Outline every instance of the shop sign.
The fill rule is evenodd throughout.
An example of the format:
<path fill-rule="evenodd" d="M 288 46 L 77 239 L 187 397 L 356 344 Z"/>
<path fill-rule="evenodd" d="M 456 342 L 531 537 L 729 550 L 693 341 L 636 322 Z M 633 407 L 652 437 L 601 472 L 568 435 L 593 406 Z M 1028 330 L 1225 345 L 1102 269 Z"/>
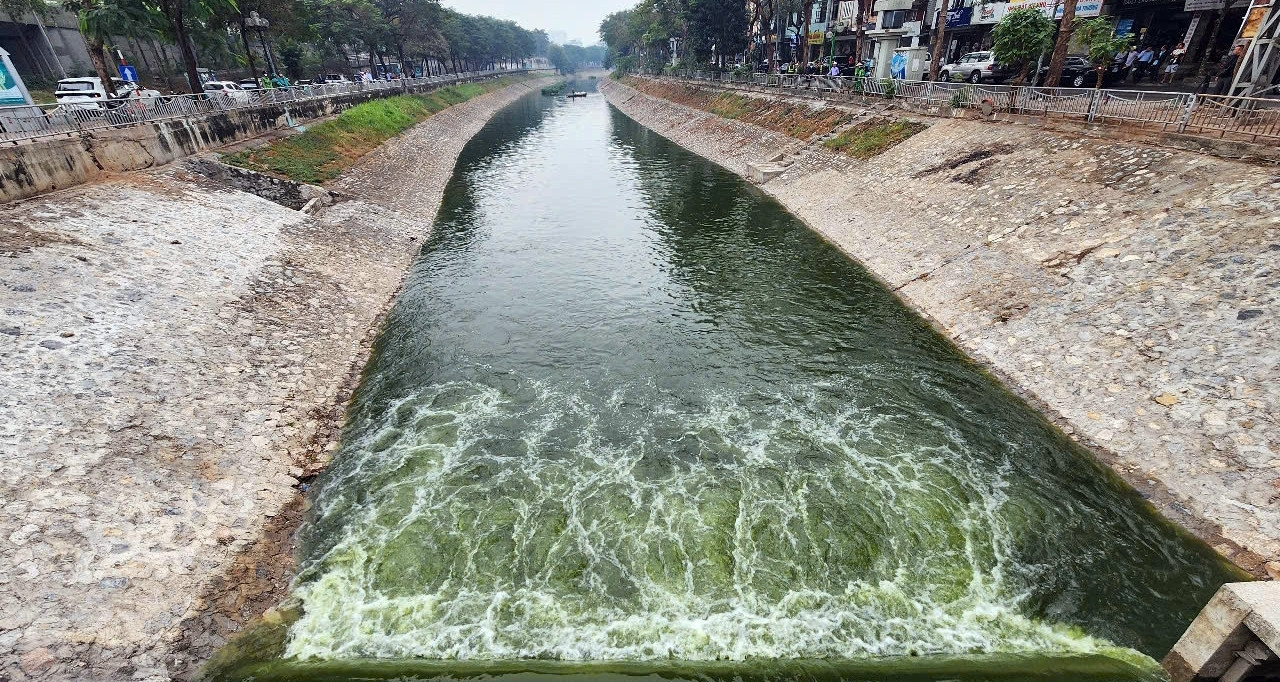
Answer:
<path fill-rule="evenodd" d="M 972 8 L 968 7 L 949 9 L 947 13 L 946 28 L 956 28 L 970 25 L 972 14 Z"/>
<path fill-rule="evenodd" d="M 1103 0 L 1079 0 L 1076 4 L 1076 17 L 1095 17 L 1100 15 L 1103 3 Z M 1064 13 L 1064 9 L 1059 3 L 1055 8 L 1052 18 L 1060 20 Z"/>
<path fill-rule="evenodd" d="M 1007 11 L 1008 7 L 1008 2 L 990 2 L 976 7 L 971 23 L 974 24 L 992 24 L 997 23 L 1003 18 Z"/>
<path fill-rule="evenodd" d="M 1122 38 L 1133 32 L 1133 19 L 1121 19 L 1116 22 L 1116 27 L 1115 36 L 1118 38 Z"/>
<path fill-rule="evenodd" d="M 1013 11 L 1018 9 L 1037 8 L 1044 12 L 1046 16 L 1060 20 L 1063 14 L 1063 9 L 1060 3 L 1053 0 L 1008 0 L 1007 11 Z M 1076 17 L 1092 17 L 1099 16 L 1103 4 L 1102 0 L 1076 0 Z"/>
<path fill-rule="evenodd" d="M 1185 12 L 1223 9 L 1226 5 L 1226 0 L 1185 0 L 1184 9 Z"/>
<path fill-rule="evenodd" d="M 1257 35 L 1264 20 L 1269 10 L 1271 9 L 1269 5 L 1255 5 L 1250 8 L 1248 13 L 1245 18 L 1240 34 L 1240 38 L 1252 38 Z"/>
<path fill-rule="evenodd" d="M 808 38 L 807 42 L 811 45 L 822 45 L 825 41 L 825 33 L 822 31 L 812 31 L 807 34 Z"/>

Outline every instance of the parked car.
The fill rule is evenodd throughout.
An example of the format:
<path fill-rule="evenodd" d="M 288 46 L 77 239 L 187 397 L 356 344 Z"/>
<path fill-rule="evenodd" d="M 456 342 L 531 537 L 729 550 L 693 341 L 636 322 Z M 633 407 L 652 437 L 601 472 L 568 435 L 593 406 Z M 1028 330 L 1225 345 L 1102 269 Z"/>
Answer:
<path fill-rule="evenodd" d="M 1092 63 L 1082 56 L 1068 56 L 1065 61 L 1061 77 L 1056 87 L 1090 88 L 1096 86 L 1096 70 Z M 1103 74 L 1103 86 L 1110 85 L 1122 80 L 1124 71 L 1123 64 L 1112 61 L 1106 65 Z M 1054 87 L 1045 81 L 1048 71 L 1048 65 L 1041 68 L 1038 81 L 1047 87 Z"/>
<path fill-rule="evenodd" d="M 333 84 L 350 83 L 352 81 L 342 74 L 324 74 L 316 82 L 322 82 L 326 84 Z"/>
<path fill-rule="evenodd" d="M 971 83 L 989 82 L 994 83 L 1006 80 L 1013 73 L 1006 67 L 996 63 L 992 52 L 988 51 L 967 53 L 954 62 L 943 65 L 940 69 L 938 77 L 940 81 L 948 81 L 958 77 Z"/>
<path fill-rule="evenodd" d="M 262 88 L 259 80 L 252 78 L 247 78 L 241 79 L 237 82 L 241 90 L 248 91 L 258 90 Z"/>
<path fill-rule="evenodd" d="M 204 84 L 203 89 L 207 93 L 213 98 L 240 104 L 248 103 L 250 100 L 250 94 L 242 89 L 237 83 L 229 81 L 211 81 Z"/>
<path fill-rule="evenodd" d="M 128 99 L 159 97 L 158 91 L 141 88 L 138 84 L 115 78 L 110 79 L 116 92 L 115 97 L 108 94 L 101 79 L 97 77 L 78 77 L 59 80 L 55 89 L 55 99 L 60 106 L 67 110 L 93 111 L 118 108 Z"/>

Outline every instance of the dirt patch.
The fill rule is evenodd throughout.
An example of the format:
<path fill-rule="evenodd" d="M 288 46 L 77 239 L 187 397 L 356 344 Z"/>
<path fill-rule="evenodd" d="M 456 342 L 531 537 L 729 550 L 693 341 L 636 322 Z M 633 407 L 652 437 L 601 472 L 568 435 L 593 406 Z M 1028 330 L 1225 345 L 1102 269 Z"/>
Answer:
<path fill-rule="evenodd" d="M 34 249 L 54 244 L 60 244 L 83 245 L 83 243 L 71 236 L 55 232 L 41 231 L 19 223 L 0 220 L 0 257 L 15 257 L 19 255 L 29 253 Z"/>
<path fill-rule="evenodd" d="M 979 148 L 956 155 L 941 163 L 927 168 L 916 173 L 912 177 L 917 179 L 943 171 L 952 170 L 969 163 L 991 159 L 997 156 L 1006 155 L 1014 151 L 1011 145 L 999 144 Z M 956 180 L 961 181 L 957 175 Z"/>

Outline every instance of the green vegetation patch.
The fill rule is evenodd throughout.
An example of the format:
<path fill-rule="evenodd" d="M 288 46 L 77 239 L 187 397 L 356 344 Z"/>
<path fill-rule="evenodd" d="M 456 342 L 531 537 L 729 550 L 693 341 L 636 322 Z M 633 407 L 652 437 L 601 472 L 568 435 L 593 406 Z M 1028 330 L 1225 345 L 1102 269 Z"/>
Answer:
<path fill-rule="evenodd" d="M 559 82 L 541 89 L 541 94 L 545 96 L 553 96 L 561 94 L 565 89 L 567 85 L 567 81 L 561 81 Z"/>
<path fill-rule="evenodd" d="M 320 183 L 335 178 L 366 154 L 391 138 L 405 131 L 440 111 L 483 94 L 503 88 L 520 79 L 513 77 L 457 85 L 423 94 L 393 96 L 360 104 L 327 121 L 318 124 L 298 135 L 282 139 L 262 147 L 224 156 L 224 162 L 253 170 L 285 177 L 299 182 Z"/>
<path fill-rule="evenodd" d="M 842 152 L 859 159 L 868 159 L 884 152 L 927 128 L 927 125 L 907 120 L 892 120 L 879 119 L 860 124 L 823 143 L 829 149 Z"/>

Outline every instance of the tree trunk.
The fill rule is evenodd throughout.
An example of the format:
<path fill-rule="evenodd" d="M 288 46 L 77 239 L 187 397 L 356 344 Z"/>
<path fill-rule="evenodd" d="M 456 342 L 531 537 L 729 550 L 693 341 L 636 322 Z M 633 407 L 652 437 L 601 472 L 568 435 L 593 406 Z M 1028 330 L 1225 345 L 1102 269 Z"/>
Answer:
<path fill-rule="evenodd" d="M 1076 0 L 1064 0 L 1063 13 L 1058 35 L 1051 58 L 1045 80 L 1045 84 L 1055 84 L 1059 83 L 1074 29 L 1074 21 L 1076 5 Z"/>
<path fill-rule="evenodd" d="M 197 69 L 197 61 L 186 30 L 184 10 L 182 4 L 182 0 L 167 0 L 161 4 L 161 11 L 168 19 L 184 65 L 189 87 L 192 93 L 202 93 L 202 86 Z"/>
<path fill-rule="evenodd" d="M 804 21 L 802 41 L 803 41 L 802 63 L 807 67 L 809 60 L 810 52 L 809 35 L 811 24 L 812 7 L 811 3 L 806 0 L 803 6 L 804 16 Z"/>
<path fill-rule="evenodd" d="M 100 38 L 86 36 L 86 41 L 88 45 L 88 51 L 90 59 L 98 76 L 101 80 L 106 93 L 111 96 L 115 96 L 116 92 L 111 76 L 113 75 L 108 71 L 105 55 L 105 48 L 104 41 Z"/>
<path fill-rule="evenodd" d="M 258 73 L 251 47 L 247 34 L 247 28 L 245 24 L 245 18 L 242 10 L 239 23 L 242 42 L 247 58 L 249 68 L 250 76 L 256 78 Z"/>
<path fill-rule="evenodd" d="M 937 81 L 939 72 L 947 51 L 946 38 L 946 32 L 947 14 L 949 6 L 948 0 L 942 0 L 940 11 L 937 21 L 937 38 L 936 47 L 931 61 L 929 75 L 929 81 Z"/>
<path fill-rule="evenodd" d="M 1095 90 L 1100 90 L 1102 89 L 1105 70 L 1106 66 L 1099 66 L 1095 68 L 1097 72 L 1096 77 Z"/>

